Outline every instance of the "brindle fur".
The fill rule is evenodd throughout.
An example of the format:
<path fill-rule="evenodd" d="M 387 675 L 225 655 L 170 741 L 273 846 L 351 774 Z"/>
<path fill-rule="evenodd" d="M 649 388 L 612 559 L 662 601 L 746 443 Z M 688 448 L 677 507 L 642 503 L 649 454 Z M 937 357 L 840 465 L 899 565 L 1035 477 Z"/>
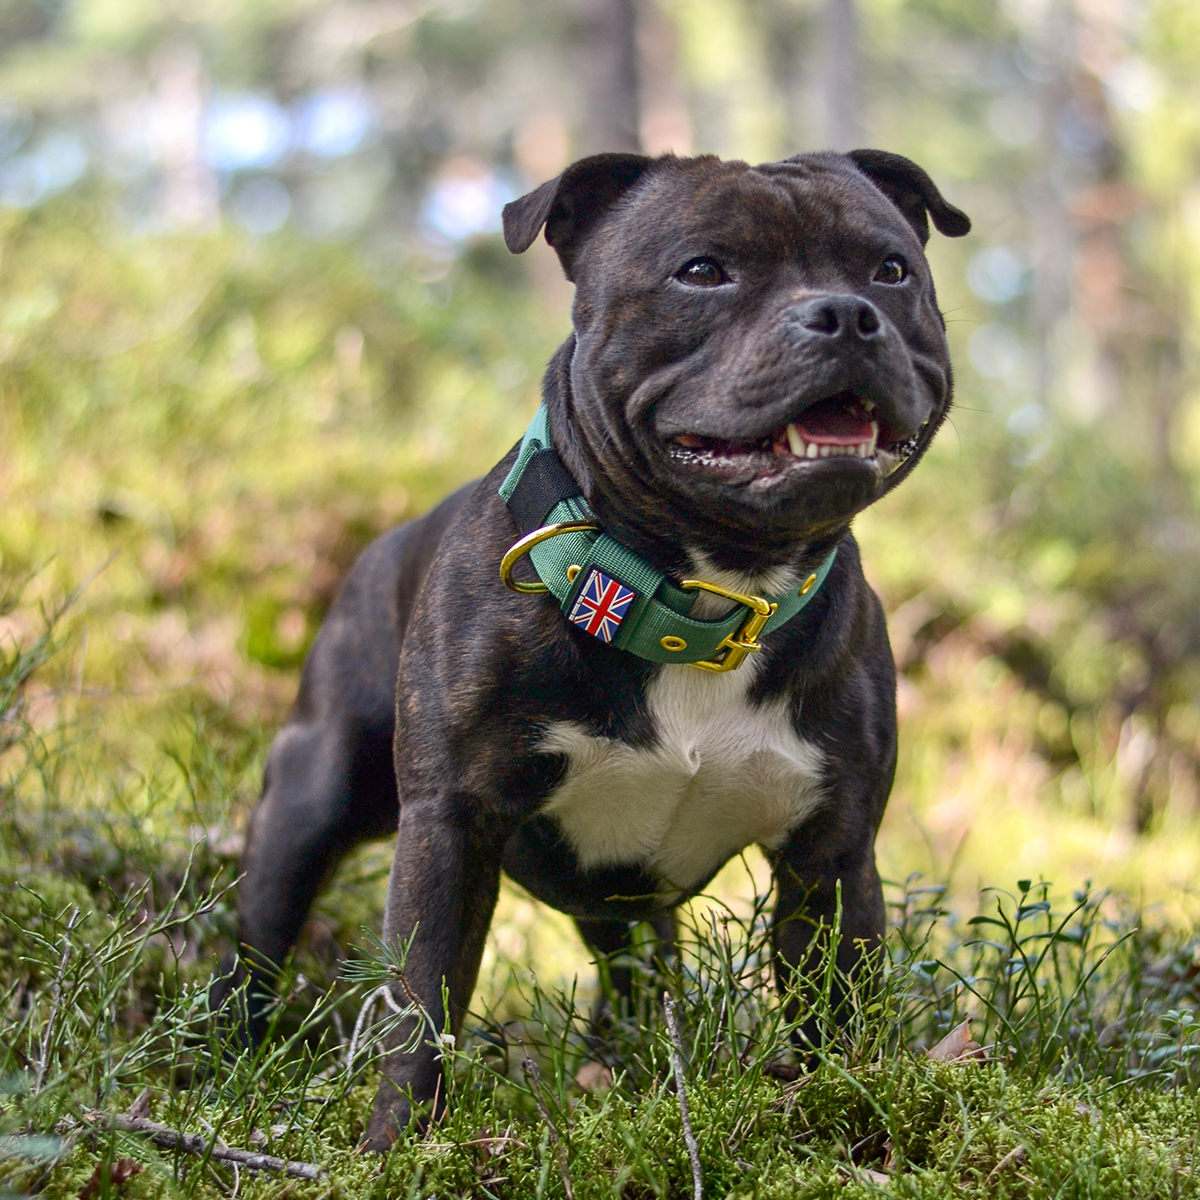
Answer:
<path fill-rule="evenodd" d="M 506 240 L 519 252 L 544 228 L 576 287 L 572 335 L 554 356 L 543 384 L 553 442 L 606 529 L 676 580 L 692 570 L 697 551 L 722 570 L 749 572 L 787 565 L 801 578 L 838 545 L 830 578 L 802 614 L 767 637 L 748 697 L 751 705 L 785 697 L 795 726 L 823 754 L 825 802 L 770 857 L 777 885 L 774 941 L 780 964 L 801 965 L 813 921 L 832 921 L 839 882 L 843 914 L 839 965 L 849 972 L 886 925 L 873 844 L 893 778 L 896 750 L 894 670 L 882 608 L 863 577 L 850 519 L 907 476 L 949 409 L 951 377 L 943 326 L 923 252 L 927 211 L 945 234 L 964 234 L 970 225 L 915 164 L 880 151 L 817 154 L 755 168 L 716 159 L 603 155 L 584 160 L 506 210 Z M 383 932 L 390 944 L 413 937 L 406 978 L 440 1028 L 444 979 L 457 1032 L 474 985 L 502 871 L 577 920 L 589 945 L 607 953 L 627 944 L 630 919 L 664 920 L 655 880 L 634 864 L 583 871 L 553 820 L 537 814 L 567 770 L 563 757 L 538 751 L 547 726 L 569 720 L 598 736 L 649 746 L 657 736 L 643 697 L 660 666 L 608 647 L 568 624 L 554 601 L 513 594 L 501 585 L 495 566 L 518 533 L 497 489 L 514 459 L 514 449 L 484 479 L 374 543 L 356 564 L 308 656 L 295 709 L 272 750 L 250 834 L 239 895 L 240 936 L 259 991 L 291 949 L 322 881 L 352 846 L 399 830 Z M 782 488 L 717 483 L 671 464 L 663 447 L 680 431 L 747 442 L 778 428 L 807 404 L 846 387 L 869 396 L 893 439 L 915 438 L 910 457 L 890 476 L 844 458 Z M 412 1105 L 434 1102 L 440 1070 L 432 1046 L 391 1055 L 367 1131 L 366 1145 L 383 1150 L 409 1123 Z M 683 288 L 672 277 L 687 260 L 705 255 L 738 265 L 737 297 Z M 829 335 L 812 316 L 812 305 L 875 306 L 887 337 Z M 908 286 L 883 289 L 869 284 L 876 263 L 888 252 L 903 253 L 912 272 Z M 250 1036 L 262 1035 L 261 1008 L 250 1013 Z"/>

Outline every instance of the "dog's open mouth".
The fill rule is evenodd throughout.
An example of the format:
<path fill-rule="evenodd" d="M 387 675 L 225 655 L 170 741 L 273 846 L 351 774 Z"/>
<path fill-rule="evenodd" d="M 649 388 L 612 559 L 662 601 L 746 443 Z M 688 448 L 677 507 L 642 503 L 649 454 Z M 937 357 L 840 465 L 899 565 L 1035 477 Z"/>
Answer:
<path fill-rule="evenodd" d="M 802 461 L 847 457 L 868 461 L 888 475 L 917 447 L 917 435 L 901 440 L 890 439 L 875 416 L 875 405 L 868 399 L 846 392 L 833 395 L 806 409 L 792 421 L 767 436 L 754 441 L 740 442 L 687 433 L 673 437 L 668 444 L 673 458 L 726 475 L 755 478 L 780 474 Z"/>

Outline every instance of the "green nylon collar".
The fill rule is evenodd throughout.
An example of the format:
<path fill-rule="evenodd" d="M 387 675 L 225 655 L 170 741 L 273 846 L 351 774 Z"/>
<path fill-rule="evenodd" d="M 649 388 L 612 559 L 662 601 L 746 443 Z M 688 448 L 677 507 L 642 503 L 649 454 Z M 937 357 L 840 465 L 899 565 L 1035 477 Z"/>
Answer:
<path fill-rule="evenodd" d="M 723 649 L 746 625 L 749 611 L 741 605 L 721 620 L 700 620 L 687 616 L 699 592 L 679 588 L 649 563 L 601 531 L 576 531 L 562 534 L 535 545 L 528 553 L 537 574 L 569 617 L 593 565 L 637 594 L 619 625 L 613 645 L 650 661 L 665 663 L 702 663 L 721 658 Z M 834 548 L 804 584 L 765 598 L 777 607 L 759 630 L 759 637 L 783 625 L 803 609 L 824 584 L 837 554 Z M 517 458 L 498 491 L 507 504 L 535 452 L 553 448 L 549 434 L 546 407 L 542 403 L 524 435 Z M 544 525 L 596 519 L 582 494 L 559 501 L 545 517 Z M 575 565 L 582 568 L 569 579 L 568 567 Z"/>

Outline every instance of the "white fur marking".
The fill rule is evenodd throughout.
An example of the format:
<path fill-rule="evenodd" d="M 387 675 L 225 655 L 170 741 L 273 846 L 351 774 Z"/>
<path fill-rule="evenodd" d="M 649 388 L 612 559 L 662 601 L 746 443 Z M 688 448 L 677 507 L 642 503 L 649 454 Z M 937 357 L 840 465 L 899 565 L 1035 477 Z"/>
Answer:
<path fill-rule="evenodd" d="M 734 673 L 712 674 L 682 666 L 666 666 L 647 686 L 647 703 L 658 738 L 657 746 L 638 748 L 616 739 L 593 736 L 575 722 L 553 723 L 539 744 L 542 751 L 567 755 L 567 775 L 541 811 L 556 818 L 584 869 L 607 864 L 641 864 L 680 891 L 691 888 L 751 842 L 775 849 L 821 801 L 821 752 L 796 734 L 782 700 L 755 707 L 745 700 L 757 666 L 749 661 Z"/>
<path fill-rule="evenodd" d="M 798 583 L 799 576 L 793 567 L 786 565 L 767 568 L 758 572 L 737 572 L 716 567 L 702 550 L 690 548 L 688 553 L 694 564 L 693 577 L 715 584 L 731 591 L 762 596 L 778 595 Z M 701 591 L 690 613 L 696 620 L 719 619 L 735 608 L 735 603 L 714 594 Z"/>

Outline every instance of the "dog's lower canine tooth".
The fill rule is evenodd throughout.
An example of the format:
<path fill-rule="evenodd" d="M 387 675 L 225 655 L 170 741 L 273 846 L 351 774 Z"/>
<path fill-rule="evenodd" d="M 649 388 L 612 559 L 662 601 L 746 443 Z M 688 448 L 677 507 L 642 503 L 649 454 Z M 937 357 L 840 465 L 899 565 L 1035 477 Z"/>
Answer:
<path fill-rule="evenodd" d="M 794 424 L 790 423 L 786 426 L 787 439 L 791 450 L 796 457 L 803 458 L 807 455 L 808 444 Z"/>

